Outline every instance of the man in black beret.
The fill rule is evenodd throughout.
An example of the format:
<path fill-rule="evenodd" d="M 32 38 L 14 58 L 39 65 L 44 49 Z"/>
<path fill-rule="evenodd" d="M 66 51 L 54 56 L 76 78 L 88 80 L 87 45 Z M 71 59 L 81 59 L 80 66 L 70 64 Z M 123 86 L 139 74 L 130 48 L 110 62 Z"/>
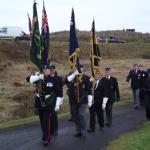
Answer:
<path fill-rule="evenodd" d="M 51 73 L 51 67 L 49 64 L 42 66 L 43 70 L 43 74 L 38 74 L 40 73 L 33 74 L 28 77 L 27 76 L 27 81 L 32 84 L 35 83 L 36 85 L 35 105 L 35 106 L 38 110 L 41 125 L 42 133 L 43 131 L 42 141 L 45 146 L 47 146 L 50 141 L 51 136 L 51 132 L 53 132 L 53 119 L 52 115 L 53 113 L 58 111 L 62 102 L 61 88 L 60 85 L 57 80 L 54 80 Z"/>
<path fill-rule="evenodd" d="M 103 102 L 102 106 L 103 110 L 107 111 L 106 112 L 106 126 L 110 127 L 112 124 L 112 110 L 113 104 L 115 101 L 119 101 L 120 99 L 120 94 L 118 85 L 117 78 L 116 78 L 112 76 L 111 75 L 111 68 L 105 68 L 105 76 L 106 77 L 102 78 L 103 85 L 104 83 L 108 92 L 108 101 L 104 102 L 106 103 Z"/>
<path fill-rule="evenodd" d="M 66 84 L 69 84 L 69 96 L 71 99 L 73 113 L 74 121 L 76 128 L 76 134 L 73 136 L 78 137 L 85 137 L 86 133 L 86 110 L 87 104 L 90 108 L 92 104 L 92 98 L 93 100 L 91 85 L 90 81 L 88 76 L 82 72 L 82 75 L 80 80 L 79 70 L 75 70 L 75 71 L 68 75 L 66 79 Z M 83 68 L 78 68 L 82 70 L 83 72 Z"/>

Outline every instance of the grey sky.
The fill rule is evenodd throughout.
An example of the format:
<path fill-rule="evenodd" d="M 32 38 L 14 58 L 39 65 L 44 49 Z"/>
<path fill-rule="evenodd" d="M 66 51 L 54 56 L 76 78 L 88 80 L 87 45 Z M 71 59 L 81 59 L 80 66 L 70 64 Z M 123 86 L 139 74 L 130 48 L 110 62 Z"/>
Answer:
<path fill-rule="evenodd" d="M 150 0 L 45 0 L 45 4 L 48 16 L 49 27 L 51 32 L 65 30 L 69 30 L 70 22 L 71 11 L 72 7 L 74 7 L 76 19 L 76 27 L 80 30 L 90 30 L 93 17 L 95 18 L 96 26 L 96 31 L 109 30 L 121 30 L 124 28 L 134 28 L 140 32 L 150 32 Z M 0 27 L 7 26 L 21 26 L 25 32 L 28 32 L 28 24 L 27 11 L 32 19 L 32 12 L 33 0 L 0 0 Z M 41 26 L 42 6 L 43 0 L 36 0 L 38 4 L 37 7 L 40 26 Z"/>

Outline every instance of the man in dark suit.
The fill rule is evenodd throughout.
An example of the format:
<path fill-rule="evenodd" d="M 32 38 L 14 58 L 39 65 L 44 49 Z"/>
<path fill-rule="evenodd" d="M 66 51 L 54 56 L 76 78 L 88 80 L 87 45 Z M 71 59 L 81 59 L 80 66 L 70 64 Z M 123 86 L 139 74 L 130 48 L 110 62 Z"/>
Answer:
<path fill-rule="evenodd" d="M 140 83 L 141 85 L 140 80 L 140 71 L 138 69 L 138 65 L 136 64 L 134 64 L 133 67 L 132 71 L 131 69 L 127 77 L 126 83 L 127 81 L 128 83 L 131 79 L 131 87 L 133 94 L 133 98 L 134 106 L 132 106 L 136 109 L 138 109 L 140 105 L 139 92 L 140 94 Z"/>
<path fill-rule="evenodd" d="M 105 76 L 106 77 L 102 78 L 103 85 L 104 83 L 108 92 L 108 100 L 105 106 L 105 104 L 102 105 L 103 110 L 104 108 L 106 112 L 106 126 L 108 126 L 108 127 L 112 125 L 112 110 L 113 104 L 115 101 L 119 101 L 120 99 L 120 94 L 117 80 L 116 78 L 111 76 L 111 68 L 106 68 L 105 71 Z"/>
<path fill-rule="evenodd" d="M 80 79 L 78 70 L 75 70 L 71 75 L 67 76 L 67 82 L 70 82 L 70 95 L 72 98 L 72 103 L 73 115 L 76 128 L 76 134 L 73 136 L 78 137 L 85 137 L 86 131 L 86 123 L 85 112 L 87 105 L 87 103 L 90 108 L 92 104 L 92 99 L 93 99 L 90 81 L 88 76 L 82 73 L 81 77 Z"/>
<path fill-rule="evenodd" d="M 108 94 L 107 91 L 105 84 L 104 85 L 100 78 L 100 73 L 98 72 L 96 72 L 94 77 L 96 82 L 93 89 L 94 97 L 93 103 L 91 107 L 89 108 L 90 114 L 90 127 L 87 131 L 91 133 L 91 132 L 95 132 L 96 114 L 97 116 L 97 118 L 100 130 L 102 130 L 104 126 L 104 118 L 103 111 L 102 107 L 103 101 L 107 101 L 108 98 L 107 97 Z"/>

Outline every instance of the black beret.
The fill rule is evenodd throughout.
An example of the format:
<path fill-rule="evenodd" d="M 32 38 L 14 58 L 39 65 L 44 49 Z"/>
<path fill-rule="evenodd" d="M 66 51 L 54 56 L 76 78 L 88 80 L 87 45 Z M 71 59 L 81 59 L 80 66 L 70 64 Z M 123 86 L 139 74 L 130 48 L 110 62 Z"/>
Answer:
<path fill-rule="evenodd" d="M 43 64 L 42 69 L 51 69 L 51 66 L 48 64 L 44 65 Z"/>
<path fill-rule="evenodd" d="M 139 65 L 139 67 L 144 67 L 141 65 Z"/>
<path fill-rule="evenodd" d="M 55 65 L 51 64 L 50 67 L 50 69 L 55 69 Z"/>
<path fill-rule="evenodd" d="M 105 71 L 111 71 L 111 68 L 107 67 L 106 69 L 105 67 Z"/>

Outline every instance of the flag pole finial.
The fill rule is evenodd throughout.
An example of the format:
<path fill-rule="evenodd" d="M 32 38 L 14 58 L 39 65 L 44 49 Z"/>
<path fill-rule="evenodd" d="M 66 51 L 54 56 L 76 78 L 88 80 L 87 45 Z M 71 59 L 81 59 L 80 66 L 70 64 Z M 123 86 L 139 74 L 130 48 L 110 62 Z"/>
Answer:
<path fill-rule="evenodd" d="M 43 7 L 45 7 L 45 3 L 44 0 L 43 1 Z"/>

